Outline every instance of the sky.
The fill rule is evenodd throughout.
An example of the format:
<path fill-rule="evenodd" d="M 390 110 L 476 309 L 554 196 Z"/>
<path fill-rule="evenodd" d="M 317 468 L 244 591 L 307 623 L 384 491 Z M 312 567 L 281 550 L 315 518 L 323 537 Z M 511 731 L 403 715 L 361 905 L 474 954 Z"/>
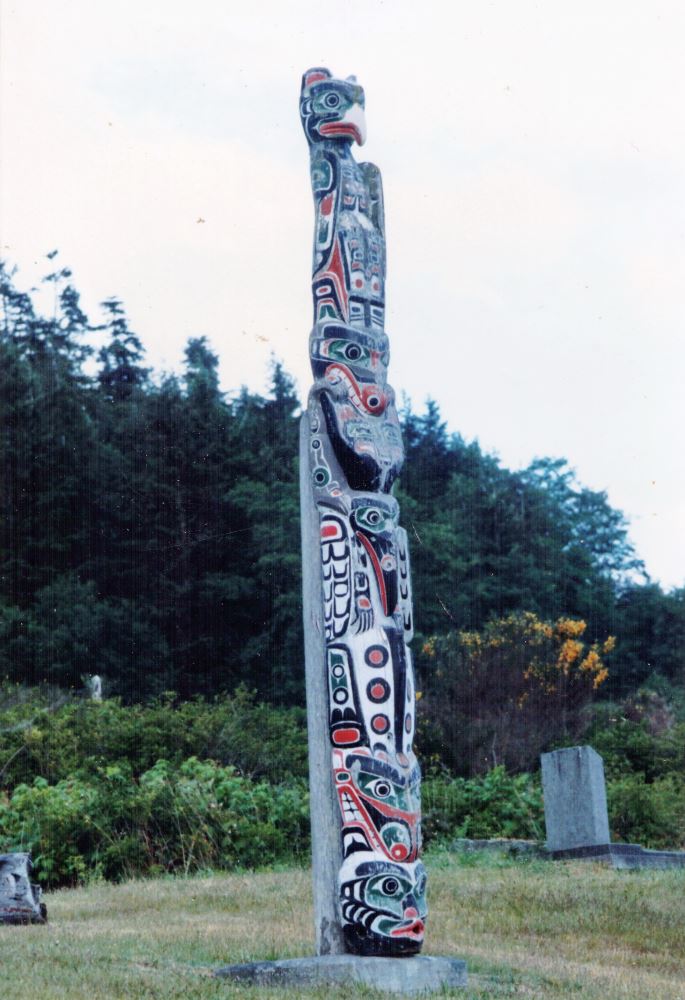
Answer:
<path fill-rule="evenodd" d="M 206 335 L 219 358 L 222 387 L 266 391 L 270 356 L 281 359 L 305 396 L 310 384 L 307 345 L 311 323 L 310 272 L 313 219 L 307 149 L 297 110 L 301 74 L 310 66 L 327 66 L 340 77 L 355 73 L 366 92 L 368 142 L 356 156 L 379 164 L 384 182 L 388 263 L 386 328 L 391 340 L 390 382 L 420 410 L 429 396 L 438 401 L 449 428 L 498 456 L 505 467 L 522 468 L 539 456 L 566 457 L 583 485 L 603 491 L 630 521 L 630 536 L 651 577 L 668 588 L 685 584 L 685 416 L 683 327 L 685 319 L 685 8 L 679 0 L 494 0 L 339 0 L 335 2 L 127 0 L 0 0 L 0 237 L 3 258 L 18 267 L 16 283 L 27 289 L 49 270 L 44 254 L 58 247 L 91 318 L 99 319 L 98 304 L 112 294 L 122 300 L 156 370 L 179 370 L 188 337 Z"/>

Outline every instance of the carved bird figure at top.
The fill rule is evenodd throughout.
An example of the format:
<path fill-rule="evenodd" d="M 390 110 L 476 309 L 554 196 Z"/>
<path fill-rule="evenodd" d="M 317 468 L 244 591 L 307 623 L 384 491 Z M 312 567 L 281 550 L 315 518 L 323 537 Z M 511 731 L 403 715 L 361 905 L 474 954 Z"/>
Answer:
<path fill-rule="evenodd" d="M 363 89 L 352 76 L 344 80 L 334 78 L 328 69 L 314 67 L 303 75 L 300 99 L 300 115 L 310 149 L 311 179 L 316 215 L 313 261 L 314 324 L 329 320 L 372 331 L 383 331 L 384 325 L 385 247 L 382 186 L 380 172 L 373 163 L 356 163 L 351 152 L 352 143 L 364 144 L 366 136 Z"/>
<path fill-rule="evenodd" d="M 346 142 L 355 141 L 362 146 L 366 140 L 364 106 L 364 90 L 356 81 L 355 77 L 351 76 L 344 80 L 335 79 L 327 68 L 312 68 L 303 75 L 301 98 L 301 115 L 305 133 L 310 144 L 329 139 L 342 140 Z"/>

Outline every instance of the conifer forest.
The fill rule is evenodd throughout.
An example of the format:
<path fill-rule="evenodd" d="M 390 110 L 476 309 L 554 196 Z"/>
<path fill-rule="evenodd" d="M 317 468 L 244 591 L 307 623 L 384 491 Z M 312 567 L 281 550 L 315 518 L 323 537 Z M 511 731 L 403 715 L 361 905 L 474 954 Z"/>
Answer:
<path fill-rule="evenodd" d="M 55 309 L 51 316 L 42 315 L 3 269 L 0 341 L 0 405 L 2 409 L 0 559 L 0 674 L 11 680 L 79 687 L 83 674 L 102 674 L 109 691 L 132 703 L 171 689 L 183 697 L 231 691 L 242 681 L 272 703 L 300 704 L 303 694 L 296 420 L 302 408 L 286 370 L 274 361 L 267 397 L 242 390 L 228 396 L 219 389 L 217 357 L 205 337 L 188 341 L 183 375 L 152 379 L 139 337 L 130 328 L 121 302 L 104 302 L 105 322 L 94 330 L 101 346 L 92 348 L 94 329 L 81 309 L 68 269 L 59 269 L 45 280 L 54 286 Z M 648 578 L 630 542 L 625 518 L 601 494 L 582 487 L 564 459 L 539 459 L 523 471 L 510 472 L 478 446 L 446 431 L 437 401 L 429 400 L 421 413 L 405 408 L 402 428 L 408 454 L 398 492 L 411 540 L 419 638 L 482 628 L 489 619 L 529 610 L 542 618 L 575 617 L 587 622 L 586 639 L 617 638 L 605 691 L 625 694 L 655 674 L 674 685 L 684 683 L 685 589 L 666 593 Z"/>

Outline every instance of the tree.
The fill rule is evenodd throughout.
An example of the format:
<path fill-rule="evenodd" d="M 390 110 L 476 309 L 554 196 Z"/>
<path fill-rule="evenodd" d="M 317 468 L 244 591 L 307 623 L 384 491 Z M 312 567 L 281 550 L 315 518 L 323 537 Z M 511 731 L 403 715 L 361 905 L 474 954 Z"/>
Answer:
<path fill-rule="evenodd" d="M 297 702 L 303 695 L 298 478 L 298 400 L 293 380 L 274 358 L 266 396 L 243 389 L 228 397 L 220 390 L 217 357 L 205 336 L 188 340 L 183 375 L 152 380 L 145 365 L 143 348 L 117 298 L 106 300 L 104 322 L 93 326 L 82 308 L 68 268 L 57 266 L 53 252 L 41 299 L 44 308 L 16 287 L 12 271 L 0 265 L 0 631 L 3 643 L 0 670 L 17 677 L 22 665 L 38 680 L 57 675 L 70 684 L 93 655 L 106 664 L 110 688 L 133 700 L 172 686 L 183 696 L 234 689 L 242 680 L 273 701 Z M 582 618 L 590 644 L 610 632 L 621 635 L 605 690 L 628 692 L 656 671 L 670 684 L 683 684 L 684 595 L 640 580 L 640 566 L 630 544 L 623 515 L 609 506 L 606 495 L 580 487 L 564 459 L 540 459 L 522 472 L 509 472 L 475 443 L 449 433 L 437 403 L 429 400 L 423 413 L 403 412 L 406 461 L 395 490 L 410 538 L 417 623 L 417 662 L 429 679 L 433 661 L 420 650 L 426 636 L 486 629 L 488 621 L 533 612 L 539 619 Z M 95 375 L 86 364 L 92 333 L 105 334 Z M 49 601 L 65 616 L 52 640 Z M 79 614 L 68 623 L 69 600 Z"/>
<path fill-rule="evenodd" d="M 620 661 L 620 670 L 612 680 L 610 687 L 612 695 L 625 697 L 656 673 L 685 689 L 685 587 L 665 594 L 657 584 L 649 583 L 627 586 L 619 594 L 616 605 L 616 626 L 621 637 L 617 651 Z"/>
<path fill-rule="evenodd" d="M 0 278 L 4 311 L 0 342 L 0 415 L 2 419 L 2 448 L 3 488 L 1 492 L 0 556 L 5 592 L 12 604 L 27 607 L 35 590 L 82 559 L 87 542 L 91 467 L 87 457 L 94 455 L 94 429 L 91 418 L 89 388 L 80 366 L 89 352 L 78 340 L 89 330 L 88 321 L 79 306 L 77 292 L 63 282 L 71 275 L 67 268 L 46 277 L 55 288 L 54 316 L 44 317 L 35 312 L 30 296 L 16 290 L 9 270 L 2 268 Z"/>
<path fill-rule="evenodd" d="M 101 304 L 108 317 L 107 322 L 99 328 L 108 332 L 110 340 L 97 354 L 102 366 L 98 377 L 108 399 L 117 402 L 130 400 L 137 390 L 142 388 L 146 382 L 149 370 L 139 364 L 144 356 L 144 349 L 137 335 L 131 331 L 121 302 L 113 296 Z"/>
<path fill-rule="evenodd" d="M 618 583 L 637 574 L 644 574 L 644 564 L 636 556 L 634 548 L 628 537 L 628 525 L 624 515 L 609 505 L 606 491 L 594 491 L 576 484 L 575 474 L 565 459 L 544 458 L 535 460 L 523 473 L 524 481 L 543 487 L 546 494 L 554 504 L 556 516 L 562 515 L 569 537 L 568 546 L 574 546 L 588 554 L 594 568 L 602 574 L 612 576 Z"/>

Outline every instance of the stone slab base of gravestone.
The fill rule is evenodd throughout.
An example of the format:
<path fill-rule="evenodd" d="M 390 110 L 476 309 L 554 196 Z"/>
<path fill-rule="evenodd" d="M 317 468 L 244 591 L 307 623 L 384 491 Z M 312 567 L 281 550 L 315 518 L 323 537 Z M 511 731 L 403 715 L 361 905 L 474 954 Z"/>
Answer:
<path fill-rule="evenodd" d="M 42 892 L 39 886 L 31 882 L 32 865 L 30 854 L 21 852 L 0 855 L 0 924 L 42 924 L 47 922 L 47 909 L 42 900 Z"/>
<path fill-rule="evenodd" d="M 660 869 L 685 868 L 685 851 L 654 850 L 645 848 L 638 844 L 613 843 L 575 848 L 551 852 L 552 860 L 579 860 L 606 863 L 616 869 Z"/>
<path fill-rule="evenodd" d="M 467 970 L 465 961 L 447 957 L 419 956 L 403 958 L 363 957 L 346 954 L 302 958 L 227 966 L 216 971 L 215 976 L 262 986 L 295 987 L 311 987 L 325 985 L 362 985 L 400 996 L 414 996 L 467 985 Z"/>

